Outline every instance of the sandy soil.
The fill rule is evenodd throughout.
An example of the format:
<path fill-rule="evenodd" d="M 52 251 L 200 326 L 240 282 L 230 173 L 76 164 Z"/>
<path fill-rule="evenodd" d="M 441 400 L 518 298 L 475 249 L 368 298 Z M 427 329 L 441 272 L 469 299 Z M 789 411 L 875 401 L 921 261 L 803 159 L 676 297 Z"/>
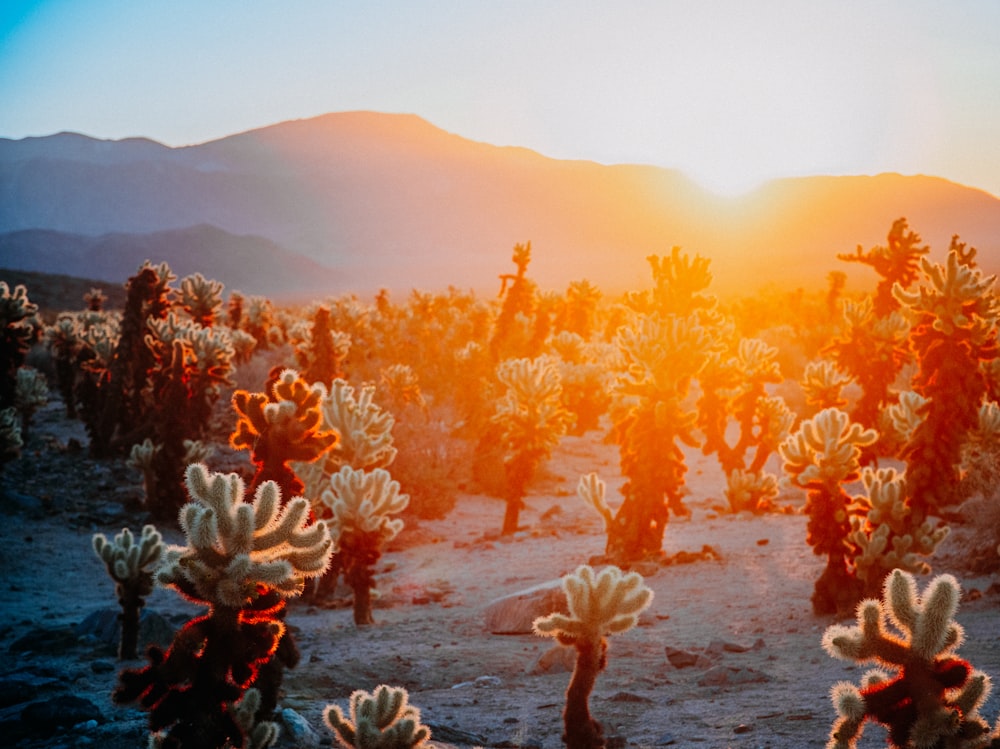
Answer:
<path fill-rule="evenodd" d="M 620 485 L 616 451 L 595 433 L 565 440 L 533 487 L 522 516 L 523 531 L 512 538 L 496 539 L 504 509 L 499 499 L 464 494 L 446 520 L 411 523 L 380 562 L 374 627 L 354 627 L 346 597 L 330 608 L 295 602 L 288 613 L 304 658 L 287 676 L 281 706 L 308 723 L 306 730 L 285 724 L 278 746 L 329 745 L 331 736 L 319 718 L 326 703 L 346 704 L 352 690 L 384 683 L 404 686 L 441 744 L 550 748 L 561 747 L 561 712 L 572 660 L 551 652 L 552 642 L 529 634 L 498 635 L 488 632 L 483 611 L 495 599 L 560 577 L 604 550 L 602 521 L 574 495 L 579 475 L 597 469 L 612 491 Z M 806 544 L 802 497 L 790 492 L 780 502 L 795 512 L 759 516 L 727 514 L 723 509 L 722 476 L 713 460 L 688 452 L 691 518 L 670 523 L 664 547 L 669 554 L 712 547 L 721 558 L 643 570 L 656 598 L 638 628 L 611 638 L 608 667 L 600 676 L 590 704 L 612 746 L 822 747 L 835 714 L 827 694 L 837 680 L 857 680 L 864 669 L 830 658 L 820 647 L 821 634 L 834 619 L 813 616 L 808 598 L 822 565 Z M 80 424 L 65 421 L 57 402 L 38 415 L 36 432 L 23 457 L 7 467 L 3 479 L 8 492 L 0 548 L 4 618 L 0 628 L 9 655 L 0 662 L 0 724 L 21 725 L 28 705 L 71 693 L 92 701 L 100 718 L 45 738 L 27 737 L 14 742 L 24 747 L 63 746 L 137 747 L 144 743 L 144 715 L 136 709 L 113 706 L 110 696 L 119 666 L 109 645 L 93 637 L 80 637 L 75 627 L 91 613 L 115 607 L 113 585 L 89 545 L 93 532 L 116 533 L 124 524 L 138 530 L 144 517 L 135 507 L 141 491 L 136 478 L 119 464 L 87 460 L 85 451 L 70 450 L 73 437 L 86 444 Z M 957 574 L 966 593 L 958 616 L 968 635 L 960 653 L 985 672 L 1000 675 L 999 603 L 990 578 Z M 167 590 L 157 590 L 146 605 L 177 626 L 198 610 Z M 668 647 L 701 656 L 693 666 L 677 668 L 667 658 Z M 884 730 L 869 726 L 861 747 L 885 746 Z M 983 711 L 992 719 L 1000 709 L 995 695 Z"/>

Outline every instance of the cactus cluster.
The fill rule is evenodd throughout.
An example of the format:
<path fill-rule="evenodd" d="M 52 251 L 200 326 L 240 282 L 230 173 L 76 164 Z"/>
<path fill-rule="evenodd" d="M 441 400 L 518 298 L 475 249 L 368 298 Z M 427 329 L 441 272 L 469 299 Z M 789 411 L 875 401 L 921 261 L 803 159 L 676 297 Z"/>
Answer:
<path fill-rule="evenodd" d="M 383 685 L 378 686 L 370 693 L 363 690 L 355 690 L 350 696 L 348 716 L 336 705 L 327 705 L 323 713 L 324 722 L 344 749 L 414 749 L 426 745 L 431 735 L 430 729 L 422 724 L 419 709 L 409 703 L 409 696 L 406 688 Z"/>

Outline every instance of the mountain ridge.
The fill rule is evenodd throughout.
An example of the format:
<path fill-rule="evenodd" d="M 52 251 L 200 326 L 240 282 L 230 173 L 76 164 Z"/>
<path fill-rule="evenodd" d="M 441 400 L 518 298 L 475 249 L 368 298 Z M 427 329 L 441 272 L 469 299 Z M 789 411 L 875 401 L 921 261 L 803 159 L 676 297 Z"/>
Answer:
<path fill-rule="evenodd" d="M 289 266 L 308 261 L 332 293 L 412 288 L 443 289 L 449 285 L 495 291 L 497 275 L 509 271 L 511 247 L 531 240 L 534 254 L 528 274 L 546 288 L 564 288 L 569 281 L 587 278 L 611 293 L 650 285 L 646 255 L 667 253 L 675 245 L 709 258 L 719 292 L 752 291 L 766 284 L 806 286 L 821 285 L 830 270 L 847 272 L 850 283 L 873 283 L 870 272 L 836 261 L 836 254 L 884 243 L 891 222 L 904 215 L 941 261 L 954 233 L 977 248 L 988 272 L 1000 270 L 1000 201 L 988 192 L 932 176 L 880 175 L 795 177 L 773 180 L 740 197 L 716 197 L 678 171 L 648 165 L 553 159 L 526 148 L 476 142 L 442 130 L 416 114 L 338 113 L 287 121 L 188 146 L 170 147 L 150 139 L 101 140 L 73 133 L 0 142 L 0 234 L 42 228 L 91 237 L 112 234 L 146 235 L 208 225 L 222 230 L 231 253 L 237 236 L 248 246 L 269 241 Z M 213 253 L 213 261 L 228 274 L 224 254 Z M 261 289 L 269 286 L 262 266 Z"/>

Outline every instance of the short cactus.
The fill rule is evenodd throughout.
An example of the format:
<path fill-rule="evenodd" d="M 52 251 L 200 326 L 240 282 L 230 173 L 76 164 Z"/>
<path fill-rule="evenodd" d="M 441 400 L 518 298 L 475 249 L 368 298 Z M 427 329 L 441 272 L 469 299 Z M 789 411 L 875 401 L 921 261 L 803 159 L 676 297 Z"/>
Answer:
<path fill-rule="evenodd" d="M 371 693 L 357 689 L 350 697 L 349 717 L 336 705 L 327 705 L 323 713 L 324 722 L 344 749 L 413 749 L 426 745 L 432 732 L 426 725 L 421 724 L 419 709 L 409 703 L 407 689 L 400 687 L 392 687 L 382 684 Z"/>
<path fill-rule="evenodd" d="M 606 635 L 624 632 L 638 624 L 639 614 L 651 604 L 653 594 L 638 573 L 624 573 L 618 567 L 609 566 L 597 573 L 589 566 L 585 565 L 563 578 L 563 588 L 566 593 L 569 615 L 554 613 L 534 620 L 534 630 L 537 635 L 555 637 L 560 644 L 576 647 L 577 660 L 566 695 L 563 742 L 571 749 L 599 749 L 605 746 L 601 724 L 591 716 L 588 702 L 599 672 L 605 668 L 607 649 Z"/>
<path fill-rule="evenodd" d="M 331 514 L 330 535 L 338 553 L 338 562 L 344 572 L 345 579 L 354 592 L 354 621 L 357 626 L 372 624 L 371 593 L 374 584 L 373 565 L 379 560 L 383 545 L 396 536 L 403 527 L 403 521 L 389 516 L 401 512 L 407 505 L 410 497 L 399 493 L 399 485 L 384 468 L 371 471 L 357 470 L 345 466 L 331 477 L 329 487 L 320 497 L 327 514 Z"/>
<path fill-rule="evenodd" d="M 831 695 L 840 717 L 834 725 L 826 749 L 855 749 L 867 719 L 887 726 L 889 746 L 898 748 L 921 747 L 940 749 L 968 749 L 998 745 L 1000 729 L 991 729 L 977 712 L 989 693 L 990 679 L 954 654 L 963 641 L 963 628 L 954 621 L 960 594 L 959 584 L 950 574 L 933 578 L 920 596 L 913 575 L 897 569 L 886 579 L 882 600 L 866 599 L 858 609 L 856 626 L 832 625 L 823 635 L 823 646 L 831 656 L 859 663 L 874 663 L 895 673 L 876 668 L 863 676 L 861 689 L 847 681 L 834 685 Z"/>
<path fill-rule="evenodd" d="M 119 660 L 136 659 L 140 616 L 146 597 L 154 590 L 154 569 L 161 558 L 165 547 L 160 534 L 153 525 L 145 525 L 137 541 L 130 529 L 125 528 L 110 541 L 100 532 L 91 537 L 94 551 L 104 563 L 110 576 L 115 582 L 116 592 L 122 611 L 119 617 L 121 628 L 118 652 Z"/>

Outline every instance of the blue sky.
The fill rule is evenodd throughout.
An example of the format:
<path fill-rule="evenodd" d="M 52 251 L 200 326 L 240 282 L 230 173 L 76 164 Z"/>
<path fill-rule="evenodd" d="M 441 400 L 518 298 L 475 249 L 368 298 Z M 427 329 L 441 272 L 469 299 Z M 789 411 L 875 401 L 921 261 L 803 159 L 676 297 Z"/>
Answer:
<path fill-rule="evenodd" d="M 444 129 L 475 140 L 532 148 L 551 157 L 651 164 L 681 169 L 711 189 L 732 194 L 772 177 L 812 174 L 871 174 L 887 171 L 938 175 L 1000 195 L 1000 3 L 996 0 L 890 0 L 863 2 L 844 0 L 674 2 L 664 1 L 361 2 L 278 0 L 143 0 L 7 0 L 0 4 L 0 137 L 17 138 L 69 130 L 103 138 L 146 136 L 171 145 L 196 143 L 285 120 L 354 109 L 416 113 Z"/>

